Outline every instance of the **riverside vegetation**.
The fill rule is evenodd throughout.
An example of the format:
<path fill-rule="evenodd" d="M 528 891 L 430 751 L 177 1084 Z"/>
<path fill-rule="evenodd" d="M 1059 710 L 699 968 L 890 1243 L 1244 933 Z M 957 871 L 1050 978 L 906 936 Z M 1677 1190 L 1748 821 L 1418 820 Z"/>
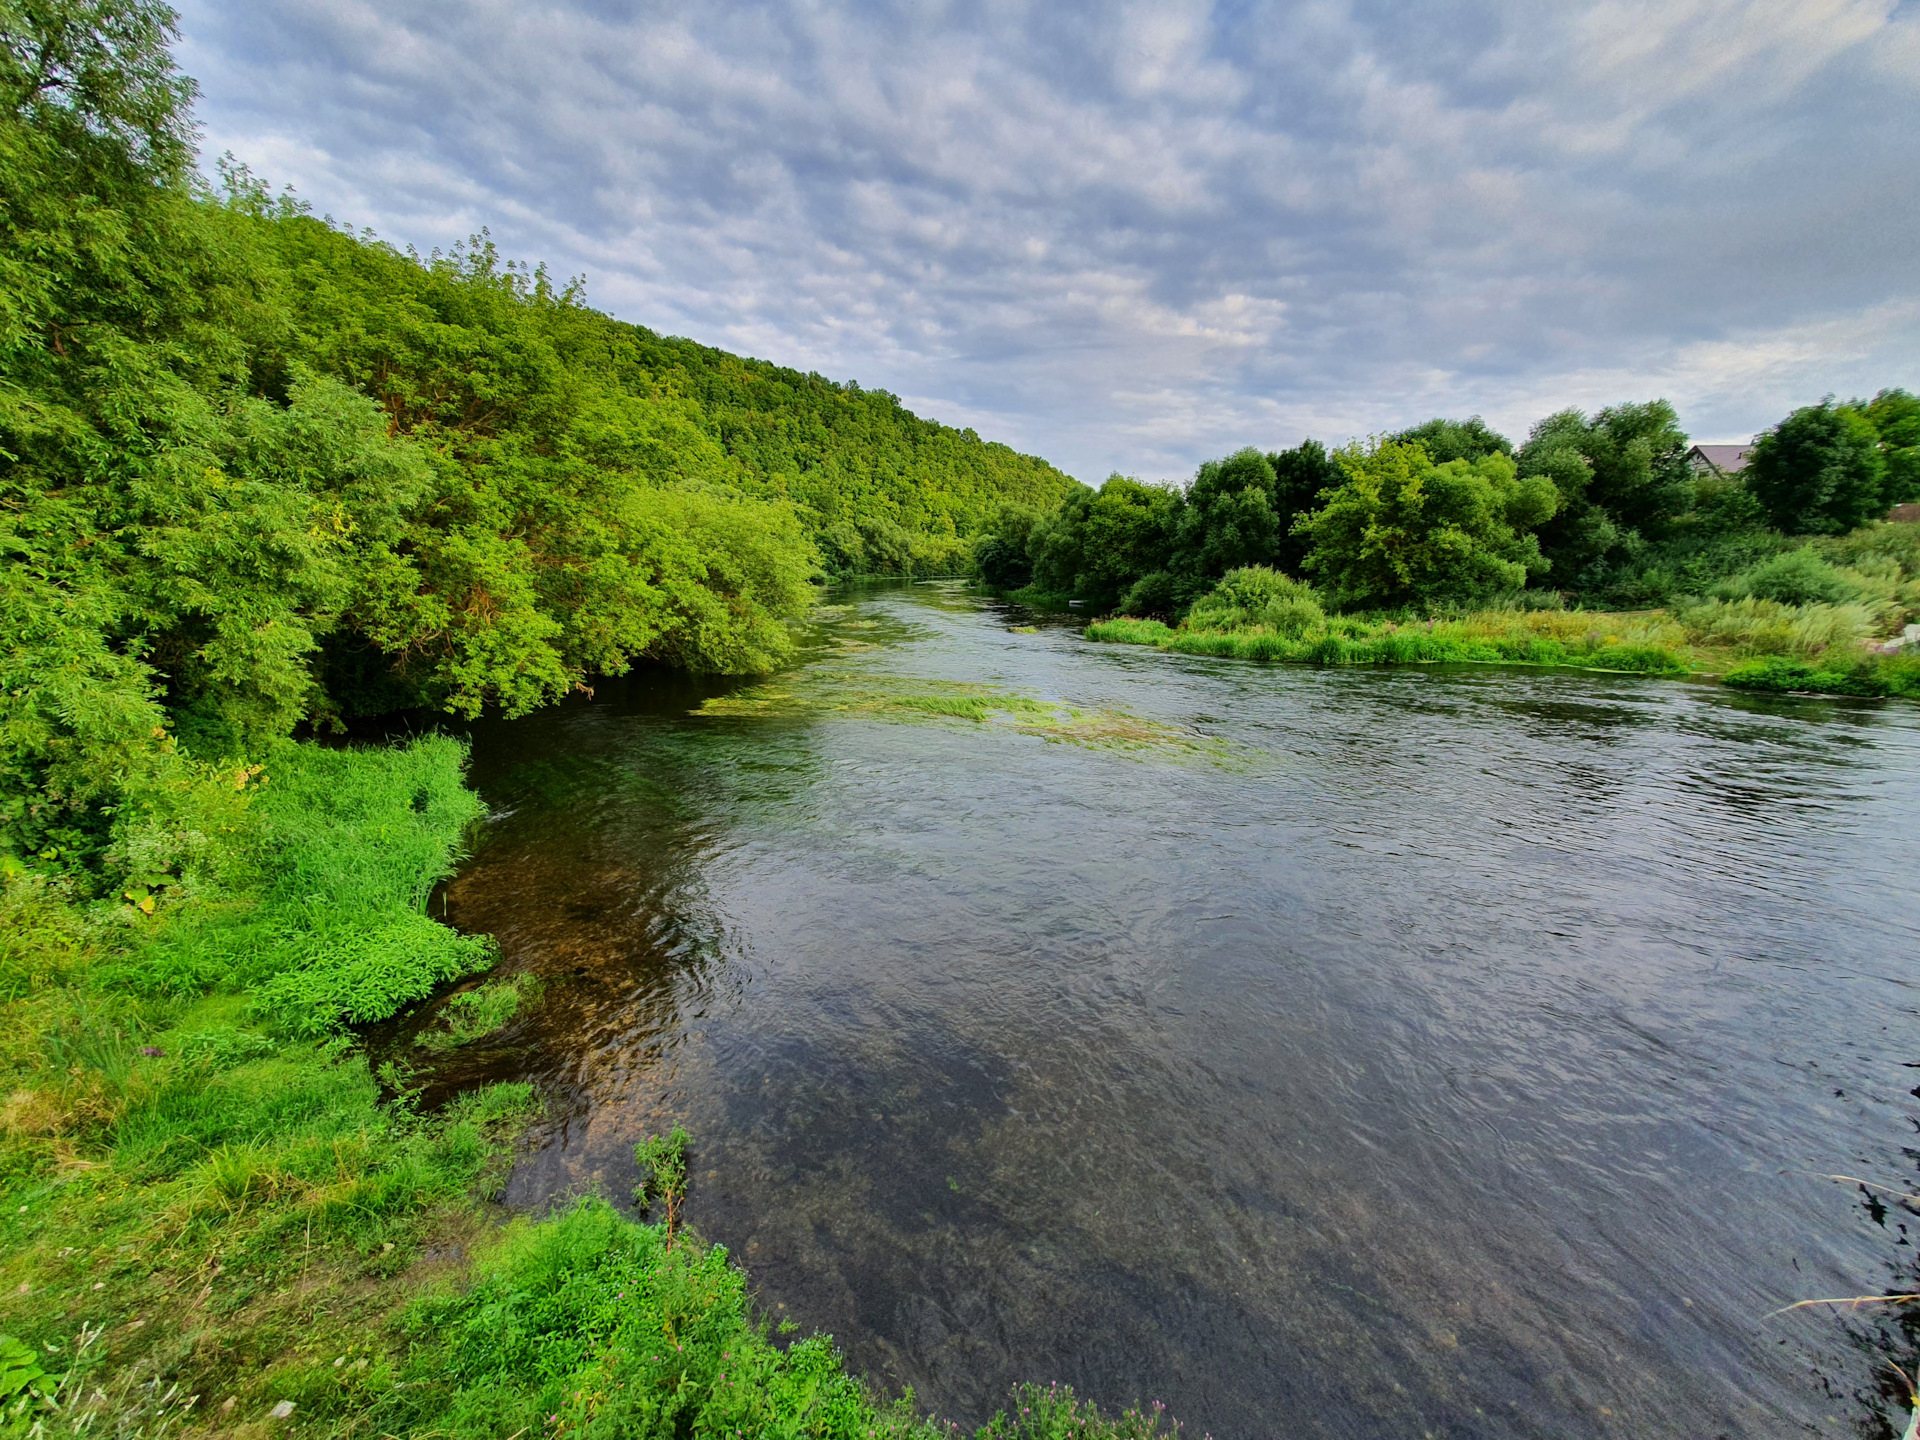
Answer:
<path fill-rule="evenodd" d="M 1087 629 L 1090 638 L 1200 654 L 1331 664 L 1467 662 L 1519 663 L 1658 673 L 1714 672 L 1736 687 L 1874 696 L 1920 692 L 1920 662 L 1910 628 L 1920 615 L 1920 525 L 1877 519 L 1920 493 L 1920 398 L 1890 389 L 1867 401 L 1805 407 L 1759 438 L 1745 473 L 1694 473 L 1675 413 L 1663 401 L 1548 416 L 1519 448 L 1478 421 L 1438 421 L 1329 453 L 1315 441 L 1272 455 L 1249 449 L 1203 466 L 1185 491 L 1117 476 L 1047 512 L 1004 506 L 975 547 L 981 580 L 1030 603 L 1113 612 Z"/>
<path fill-rule="evenodd" d="M 677 1198 L 649 1225 L 594 1197 L 539 1222 L 491 1207 L 511 1137 L 540 1102 L 526 1086 L 493 1085 L 423 1114 L 404 1067 L 372 1071 L 352 1031 L 457 986 L 427 1053 L 490 1034 L 533 996 L 480 937 L 456 935 L 426 913 L 479 810 L 454 740 L 332 749 L 292 738 L 401 708 L 521 714 L 641 661 L 732 674 L 777 668 L 819 577 L 960 570 L 1187 621 L 1238 646 L 1322 639 L 1419 647 L 1412 611 L 1469 604 L 1563 559 L 1597 597 L 1725 569 L 1732 587 L 1701 635 L 1783 634 L 1824 665 L 1844 628 L 1815 641 L 1816 604 L 1867 634 L 1911 598 L 1911 551 L 1845 532 L 1898 469 L 1872 407 L 1827 407 L 1780 439 L 1777 487 L 1678 487 L 1655 409 L 1559 419 L 1519 461 L 1468 425 L 1330 457 L 1318 447 L 1219 462 L 1183 494 L 1119 481 L 1088 492 L 1042 462 L 911 416 L 890 397 L 668 339 L 589 310 L 580 287 L 500 259 L 487 241 L 421 258 L 319 219 L 231 163 L 216 195 L 195 178 L 190 83 L 172 64 L 173 13 L 151 0 L 0 0 L 0 1040 L 0 1427 L 7 1435 L 224 1433 L 865 1435 L 933 1433 L 909 1399 L 882 1405 L 846 1373 L 827 1338 L 779 1336 L 756 1316 L 731 1258 L 678 1226 Z M 1158 1412 L 1102 1419 L 1064 1389 L 1027 1389 L 985 1435 L 1153 1434 Z M 1501 621 L 1617 661 L 1664 639 L 1514 609 Z M 1826 527 L 1808 558 L 1751 517 L 1775 500 Z M 927 697 L 920 712 L 1033 719 L 1015 696 Z M 1365 506 L 1408 516 L 1384 570 Z M 655 1185 L 674 1187 L 686 1141 L 648 1149 Z M 1280 524 L 1351 485 L 1325 522 Z M 1360 536 L 1352 567 L 1328 560 Z"/>
<path fill-rule="evenodd" d="M 995 503 L 1053 504 L 1072 483 L 1042 462 L 908 415 L 892 396 L 748 361 L 611 320 L 541 271 L 501 262 L 484 237 L 452 255 L 415 256 L 322 221 L 229 163 L 220 195 L 195 179 L 188 81 L 171 60 L 174 14 L 152 0 L 0 0 L 0 1062 L 0 1434 L 17 1435 L 250 1433 L 507 1435 L 858 1435 L 951 1433 L 850 1378 L 827 1337 L 781 1337 L 753 1313 L 743 1273 L 668 1214 L 651 1226 L 590 1198 L 540 1222 L 492 1210 L 509 1140 L 540 1103 L 526 1085 L 491 1085 L 423 1114 L 403 1066 L 371 1071 L 352 1029 L 459 986 L 426 1050 L 471 1043 L 532 997 L 523 980 L 487 978 L 493 947 L 429 919 L 428 901 L 479 811 L 455 740 L 330 749 L 292 737 L 398 707 L 521 713 L 639 661 L 739 674 L 775 668 L 819 577 L 952 572 Z M 1028 1390 L 983 1434 L 1148 1434 L 1156 1417 L 1101 1418 L 1064 1390 Z"/>

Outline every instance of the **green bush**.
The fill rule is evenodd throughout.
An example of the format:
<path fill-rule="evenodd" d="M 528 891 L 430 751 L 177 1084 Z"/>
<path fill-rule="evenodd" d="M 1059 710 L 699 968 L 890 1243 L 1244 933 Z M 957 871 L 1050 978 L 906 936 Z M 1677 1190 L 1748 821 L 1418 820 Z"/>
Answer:
<path fill-rule="evenodd" d="M 1783 656 L 1769 656 L 1742 664 L 1727 673 L 1723 682 L 1732 688 L 1777 693 L 1795 692 L 1870 697 L 1920 694 L 1920 655 L 1878 656 L 1858 652 L 1827 657 L 1818 662 Z"/>
<path fill-rule="evenodd" d="M 1847 578 L 1810 548 L 1803 547 L 1776 556 L 1739 575 L 1721 588 L 1726 599 L 1749 595 L 1791 606 L 1846 604 L 1861 598 L 1861 587 Z"/>
<path fill-rule="evenodd" d="M 1229 571 L 1213 589 L 1194 604 L 1185 621 L 1193 629 L 1232 631 L 1261 627 L 1287 637 L 1325 626 L 1326 616 L 1314 587 L 1266 566 L 1251 566 Z"/>
<path fill-rule="evenodd" d="M 1340 608 L 1358 610 L 1473 602 L 1521 587 L 1548 569 L 1534 531 L 1554 514 L 1561 500 L 1553 481 L 1545 475 L 1517 476 L 1514 461 L 1499 452 L 1435 466 L 1419 445 L 1383 441 L 1370 445 L 1352 444 L 1335 454 L 1346 483 L 1323 494 L 1323 506 L 1296 521 L 1296 531 L 1310 537 L 1312 550 L 1305 564 Z"/>

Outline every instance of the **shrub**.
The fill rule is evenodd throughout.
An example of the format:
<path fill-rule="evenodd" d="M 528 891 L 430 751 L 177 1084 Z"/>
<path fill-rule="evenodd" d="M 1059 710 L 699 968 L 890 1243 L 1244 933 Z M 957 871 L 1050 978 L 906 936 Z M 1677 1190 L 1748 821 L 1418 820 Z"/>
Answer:
<path fill-rule="evenodd" d="M 1250 566 L 1229 571 L 1212 591 L 1195 603 L 1186 620 L 1192 629 L 1231 631 L 1260 627 L 1288 636 L 1324 626 L 1326 617 L 1314 587 L 1267 566 Z"/>
<path fill-rule="evenodd" d="M 1803 692 L 1845 695 L 1877 696 L 1889 693 L 1886 677 L 1867 667 L 1849 670 L 1820 668 L 1807 661 L 1779 656 L 1770 656 L 1738 666 L 1724 677 L 1724 683 L 1732 688 L 1771 692 Z"/>
<path fill-rule="evenodd" d="M 1791 606 L 1844 604 L 1861 598 L 1861 588 L 1811 549 L 1805 547 L 1778 555 L 1752 568 L 1721 587 L 1728 598 L 1749 595 Z"/>

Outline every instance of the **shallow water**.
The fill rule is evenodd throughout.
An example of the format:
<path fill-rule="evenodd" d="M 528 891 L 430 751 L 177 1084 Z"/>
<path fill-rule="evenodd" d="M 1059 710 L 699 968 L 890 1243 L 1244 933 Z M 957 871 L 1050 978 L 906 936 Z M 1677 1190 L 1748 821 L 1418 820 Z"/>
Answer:
<path fill-rule="evenodd" d="M 834 1334 L 857 1371 L 965 1423 L 985 1418 L 1017 1379 L 1062 1380 L 1108 1407 L 1159 1399 L 1197 1436 L 1677 1436 L 1871 1433 L 1871 1364 L 1820 1311 L 1766 1317 L 1788 1301 L 1882 1289 L 1899 1243 L 1830 1172 L 1910 1188 L 1914 1070 L 1920 1046 L 1920 707 L 1751 698 L 1677 682 L 1507 669 L 1275 669 L 1102 646 L 941 585 L 855 593 L 822 620 L 804 666 L 763 687 L 640 681 L 475 736 L 475 777 L 495 816 L 446 901 L 453 922 L 500 938 L 504 968 L 546 975 L 545 998 L 498 1037 L 442 1064 L 440 1086 L 507 1074 L 538 1078 L 554 1102 L 507 1195 L 528 1208 L 589 1187 L 626 1195 L 634 1140 L 679 1120 L 696 1136 L 691 1222 L 745 1262 L 767 1311 Z M 936 682 L 992 687 L 1053 706 L 975 720 L 890 710 L 873 696 L 942 693 Z"/>

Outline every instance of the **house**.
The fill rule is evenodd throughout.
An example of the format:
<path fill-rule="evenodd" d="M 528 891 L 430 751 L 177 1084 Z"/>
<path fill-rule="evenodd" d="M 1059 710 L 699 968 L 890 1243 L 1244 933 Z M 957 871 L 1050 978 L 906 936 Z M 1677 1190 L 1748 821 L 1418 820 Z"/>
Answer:
<path fill-rule="evenodd" d="M 1688 452 L 1687 459 L 1696 475 L 1715 474 L 1730 476 L 1744 469 L 1753 448 L 1752 444 L 1696 444 Z"/>

